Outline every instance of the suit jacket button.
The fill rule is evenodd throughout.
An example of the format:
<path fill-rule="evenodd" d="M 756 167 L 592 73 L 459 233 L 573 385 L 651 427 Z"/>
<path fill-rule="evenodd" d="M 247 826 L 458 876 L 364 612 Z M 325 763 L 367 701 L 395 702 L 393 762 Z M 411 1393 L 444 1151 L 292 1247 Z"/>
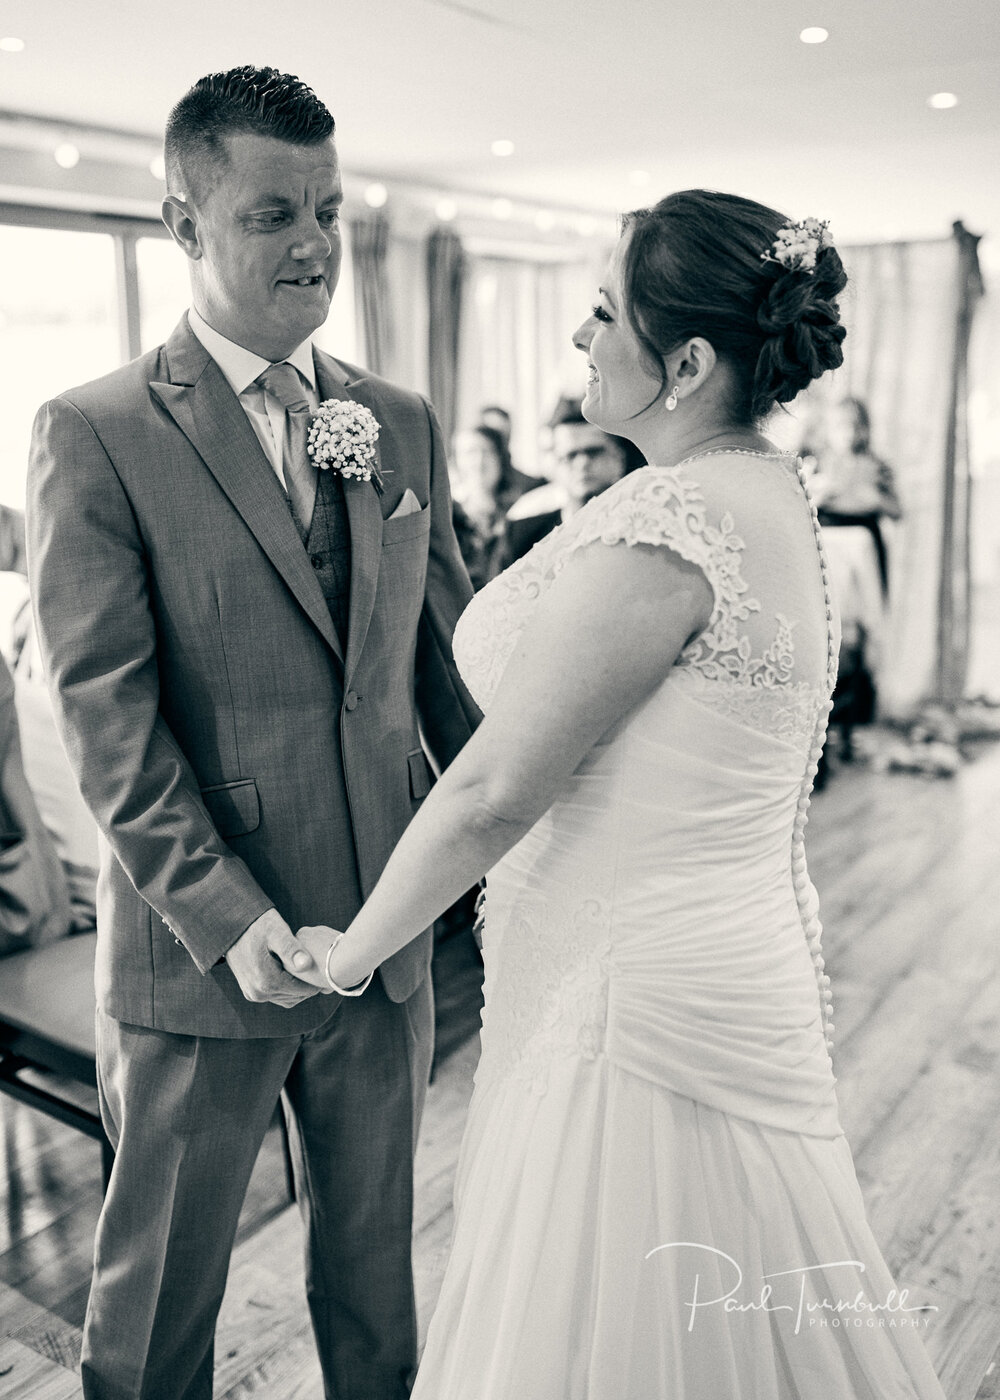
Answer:
<path fill-rule="evenodd" d="M 310 561 L 314 570 L 319 570 L 323 568 L 324 564 L 323 556 L 319 554 L 312 554 L 310 557 Z"/>
<path fill-rule="evenodd" d="M 350 690 L 345 697 L 345 708 L 349 711 L 353 711 L 356 707 L 360 698 L 353 690 Z"/>

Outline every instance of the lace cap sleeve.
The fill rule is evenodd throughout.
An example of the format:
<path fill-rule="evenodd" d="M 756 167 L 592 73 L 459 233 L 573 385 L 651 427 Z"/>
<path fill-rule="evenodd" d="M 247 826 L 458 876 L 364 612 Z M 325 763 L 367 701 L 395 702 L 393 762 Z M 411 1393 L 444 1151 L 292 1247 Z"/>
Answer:
<path fill-rule="evenodd" d="M 716 528 L 708 523 L 704 499 L 699 485 L 682 474 L 678 468 L 644 467 L 630 474 L 589 503 L 576 519 L 577 526 L 554 565 L 557 573 L 575 550 L 593 543 L 666 546 L 701 569 L 712 588 L 717 606 L 723 591 L 722 578 L 726 570 L 726 554 L 731 554 L 732 572 L 738 572 L 742 542 L 733 533 L 733 521 L 727 514 Z"/>

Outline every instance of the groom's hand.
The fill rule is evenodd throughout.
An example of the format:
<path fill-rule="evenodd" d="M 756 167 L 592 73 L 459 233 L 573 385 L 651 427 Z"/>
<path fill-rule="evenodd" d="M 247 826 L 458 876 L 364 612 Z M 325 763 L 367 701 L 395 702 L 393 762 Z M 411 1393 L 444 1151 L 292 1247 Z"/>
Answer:
<path fill-rule="evenodd" d="M 269 1002 L 289 1009 L 315 995 L 319 985 L 319 974 L 310 952 L 298 942 L 284 919 L 272 908 L 256 919 L 227 951 L 226 960 L 236 979 L 245 998 L 251 1002 Z"/>
<path fill-rule="evenodd" d="M 319 926 L 300 927 L 296 935 L 296 941 L 307 949 L 312 958 L 313 968 L 310 972 L 300 974 L 304 980 L 309 980 L 321 991 L 329 995 L 333 990 L 326 976 L 325 969 L 327 955 L 332 944 L 337 936 L 337 931 L 327 926 Z"/>

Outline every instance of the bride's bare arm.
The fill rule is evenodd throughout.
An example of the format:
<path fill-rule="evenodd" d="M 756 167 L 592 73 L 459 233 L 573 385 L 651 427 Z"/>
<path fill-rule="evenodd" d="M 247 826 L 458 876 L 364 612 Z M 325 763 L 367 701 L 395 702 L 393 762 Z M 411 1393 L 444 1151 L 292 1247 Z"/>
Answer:
<path fill-rule="evenodd" d="M 701 571 L 665 547 L 592 544 L 574 553 L 539 602 L 511 657 L 496 695 L 482 724 L 436 785 L 402 837 L 374 891 L 330 959 L 330 974 L 340 986 L 352 985 L 423 930 L 507 852 L 550 807 L 561 787 L 604 733 L 660 684 L 688 640 L 706 627 L 714 604 L 710 587 Z"/>

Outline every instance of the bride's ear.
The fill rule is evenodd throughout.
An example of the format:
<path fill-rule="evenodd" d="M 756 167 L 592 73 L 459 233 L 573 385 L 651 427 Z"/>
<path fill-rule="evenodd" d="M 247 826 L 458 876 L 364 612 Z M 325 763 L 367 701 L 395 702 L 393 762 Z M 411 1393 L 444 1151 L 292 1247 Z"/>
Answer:
<path fill-rule="evenodd" d="M 717 362 L 716 352 L 709 341 L 701 337 L 693 337 L 681 346 L 666 359 L 665 366 L 668 382 L 678 384 L 689 392 L 700 386 L 711 374 Z"/>

